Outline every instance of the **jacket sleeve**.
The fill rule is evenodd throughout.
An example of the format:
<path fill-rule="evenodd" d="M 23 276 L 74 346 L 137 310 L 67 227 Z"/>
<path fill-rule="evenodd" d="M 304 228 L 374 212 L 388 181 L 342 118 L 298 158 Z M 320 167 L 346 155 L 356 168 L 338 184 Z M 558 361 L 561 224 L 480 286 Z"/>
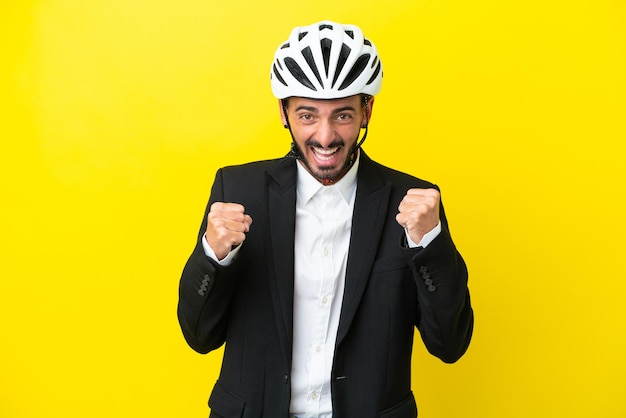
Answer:
<path fill-rule="evenodd" d="M 472 336 L 474 319 L 467 282 L 468 278 L 468 272 L 464 261 L 455 246 L 449 233 L 446 219 L 442 208 L 442 231 L 426 248 L 403 248 L 404 253 L 416 282 L 419 311 L 417 326 L 426 347 L 430 353 L 447 363 L 454 363 L 464 354 L 468 347 Z"/>
<path fill-rule="evenodd" d="M 223 200 L 222 170 L 218 170 L 196 242 L 195 247 L 183 270 L 179 285 L 179 297 L 177 313 L 180 326 L 187 343 L 197 352 L 206 353 L 219 347 L 224 343 L 230 302 L 236 285 L 236 277 L 237 265 L 236 261 L 228 267 L 221 266 L 205 255 L 201 240 L 206 229 L 208 212 L 212 203 Z"/>

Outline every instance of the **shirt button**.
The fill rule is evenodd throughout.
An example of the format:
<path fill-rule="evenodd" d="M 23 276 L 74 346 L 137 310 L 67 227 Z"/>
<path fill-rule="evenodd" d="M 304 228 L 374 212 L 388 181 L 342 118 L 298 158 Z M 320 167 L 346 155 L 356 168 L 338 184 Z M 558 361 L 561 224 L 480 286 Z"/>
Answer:
<path fill-rule="evenodd" d="M 328 296 L 327 298 L 326 296 L 322 298 L 322 303 L 325 304 L 328 302 Z"/>
<path fill-rule="evenodd" d="M 324 247 L 323 252 L 323 256 L 328 256 L 329 251 L 328 251 L 327 247 Z"/>
<path fill-rule="evenodd" d="M 321 347 L 319 346 L 318 345 L 315 349 L 315 351 L 319 353 L 321 351 Z"/>
<path fill-rule="evenodd" d="M 311 399 L 313 399 L 313 400 L 317 399 L 317 395 L 316 393 L 312 393 L 311 395 Z"/>

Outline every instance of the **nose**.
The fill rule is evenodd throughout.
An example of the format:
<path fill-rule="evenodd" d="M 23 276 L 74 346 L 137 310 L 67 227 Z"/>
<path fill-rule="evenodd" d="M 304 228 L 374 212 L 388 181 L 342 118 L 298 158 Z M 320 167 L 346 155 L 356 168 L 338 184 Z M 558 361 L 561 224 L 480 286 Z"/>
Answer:
<path fill-rule="evenodd" d="M 320 123 L 319 128 L 317 134 L 317 139 L 322 147 L 328 147 L 334 142 L 336 134 L 333 125 L 328 121 L 324 121 Z"/>

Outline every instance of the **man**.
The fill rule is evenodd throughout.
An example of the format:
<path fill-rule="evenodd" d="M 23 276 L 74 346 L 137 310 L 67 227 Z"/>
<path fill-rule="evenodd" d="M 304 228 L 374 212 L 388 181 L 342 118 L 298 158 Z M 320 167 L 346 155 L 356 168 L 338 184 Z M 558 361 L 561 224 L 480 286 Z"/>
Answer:
<path fill-rule="evenodd" d="M 358 418 L 375 417 L 416 418 L 418 409 L 411 391 L 411 354 L 415 326 L 429 351 L 445 362 L 456 362 L 468 348 L 473 327 L 473 312 L 470 304 L 466 267 L 451 238 L 437 188 L 430 183 L 390 169 L 371 160 L 360 147 L 366 135 L 374 103 L 382 82 L 382 66 L 375 48 L 358 27 L 326 21 L 293 29 L 289 40 L 278 48 L 271 70 L 271 87 L 278 100 L 282 122 L 292 135 L 292 149 L 287 157 L 218 170 L 195 248 L 184 269 L 180 283 L 178 315 L 183 334 L 192 349 L 204 354 L 226 343 L 220 377 L 210 396 L 211 417 L 320 417 Z"/>

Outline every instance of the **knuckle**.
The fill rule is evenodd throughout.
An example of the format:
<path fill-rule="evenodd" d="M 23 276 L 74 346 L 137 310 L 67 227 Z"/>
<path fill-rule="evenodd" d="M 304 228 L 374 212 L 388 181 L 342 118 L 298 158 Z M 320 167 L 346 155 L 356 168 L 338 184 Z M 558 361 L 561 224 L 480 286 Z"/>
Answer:
<path fill-rule="evenodd" d="M 240 204 L 236 203 L 230 203 L 230 210 L 243 213 L 245 210 L 244 206 Z"/>
<path fill-rule="evenodd" d="M 228 231 L 226 229 L 222 228 L 218 228 L 215 230 L 215 234 L 216 236 L 219 240 L 223 240 L 226 239 L 228 235 Z"/>

